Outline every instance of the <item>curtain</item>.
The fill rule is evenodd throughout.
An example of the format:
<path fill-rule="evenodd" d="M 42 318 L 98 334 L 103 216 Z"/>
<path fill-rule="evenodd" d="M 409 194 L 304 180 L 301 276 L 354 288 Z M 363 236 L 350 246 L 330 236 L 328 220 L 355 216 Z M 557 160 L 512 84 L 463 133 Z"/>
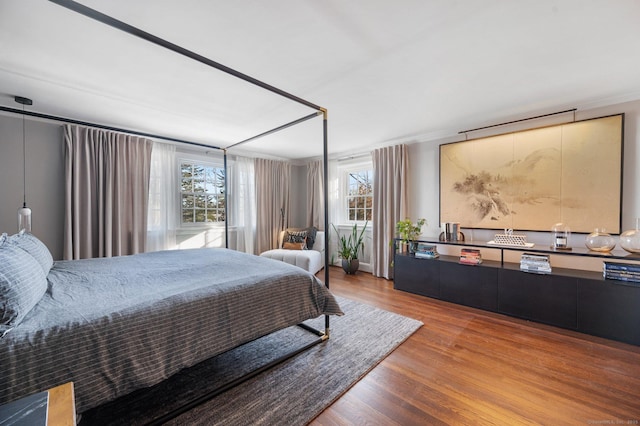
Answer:
<path fill-rule="evenodd" d="M 144 138 L 79 126 L 65 125 L 63 130 L 65 150 L 65 214 L 64 259 L 75 259 L 133 254 L 145 251 L 147 227 L 147 211 L 152 141 Z"/>
<path fill-rule="evenodd" d="M 391 265 L 393 259 L 392 242 L 395 235 L 395 224 L 406 217 L 408 210 L 407 206 L 408 160 L 407 148 L 404 144 L 373 150 L 373 171 L 374 175 L 373 196 L 373 228 L 372 232 L 373 256 L 373 275 L 389 279 L 393 278 L 393 271 Z"/>
<path fill-rule="evenodd" d="M 306 226 L 316 226 L 319 230 L 324 231 L 324 176 L 323 161 L 321 160 L 309 162 L 307 170 L 307 213 Z"/>
<path fill-rule="evenodd" d="M 255 159 L 254 167 L 255 171 L 256 203 L 257 218 L 256 229 L 256 254 L 277 247 L 278 236 L 281 231 L 288 227 L 290 214 L 289 209 L 291 163 L 266 159 Z"/>
<path fill-rule="evenodd" d="M 149 190 L 147 238 L 146 251 L 157 251 L 177 248 L 176 233 L 179 217 L 179 203 L 178 194 L 179 186 L 177 181 L 176 164 L 176 149 L 174 145 L 164 143 L 154 142 L 151 158 Z"/>
<path fill-rule="evenodd" d="M 229 228 L 231 234 L 229 240 L 230 248 L 252 254 L 259 254 L 255 252 L 256 224 L 256 199 L 254 165 L 254 160 L 244 157 L 236 157 L 228 166 L 229 191 L 230 193 L 227 199 L 229 203 Z"/>

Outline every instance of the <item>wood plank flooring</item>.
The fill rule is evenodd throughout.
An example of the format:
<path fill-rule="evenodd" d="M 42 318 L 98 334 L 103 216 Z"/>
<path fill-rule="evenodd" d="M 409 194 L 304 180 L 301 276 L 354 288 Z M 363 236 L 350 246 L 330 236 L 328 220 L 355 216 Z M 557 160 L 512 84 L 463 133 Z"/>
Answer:
<path fill-rule="evenodd" d="M 394 290 L 393 282 L 360 272 L 352 276 L 346 275 L 339 267 L 330 267 L 330 289 L 335 294 L 420 320 L 425 324 L 421 328 L 311 423 L 315 425 L 514 425 L 541 424 L 546 425 L 640 425 L 640 347 L 599 338 Z M 379 324 L 379 333 L 384 333 L 384 324 Z M 322 270 L 318 276 L 325 277 Z"/>

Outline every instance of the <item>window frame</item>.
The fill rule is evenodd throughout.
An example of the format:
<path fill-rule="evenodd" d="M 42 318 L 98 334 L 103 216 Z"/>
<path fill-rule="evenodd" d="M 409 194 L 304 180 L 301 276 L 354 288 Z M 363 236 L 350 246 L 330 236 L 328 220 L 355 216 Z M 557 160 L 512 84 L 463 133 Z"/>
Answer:
<path fill-rule="evenodd" d="M 338 165 L 339 177 L 339 183 L 340 211 L 339 215 L 341 223 L 349 225 L 355 224 L 362 225 L 366 222 L 372 222 L 373 216 L 373 195 L 374 191 L 373 184 L 373 162 L 370 160 L 361 160 L 354 162 L 350 162 Z M 349 217 L 349 209 L 348 198 L 350 197 L 349 192 L 349 178 L 351 174 L 363 172 L 364 171 L 368 171 L 371 175 L 371 220 L 364 219 L 360 220 L 356 219 L 352 221 Z"/>
<path fill-rule="evenodd" d="M 187 155 L 183 154 L 176 156 L 177 189 L 178 193 L 177 199 L 178 207 L 178 220 L 179 228 L 184 229 L 207 228 L 220 228 L 225 226 L 225 222 L 228 218 L 222 221 L 192 222 L 183 222 L 183 206 L 182 202 L 183 198 L 182 179 L 182 165 L 186 163 L 193 165 L 201 166 L 205 168 L 221 169 L 224 174 L 224 180 L 229 179 L 224 170 L 224 159 L 203 158 L 196 155 Z M 224 196 L 225 207 L 228 202 L 227 194 L 224 191 L 224 182 L 221 192 Z M 205 191 L 202 194 L 211 194 Z M 205 205 L 205 216 L 207 210 Z M 191 193 L 196 194 L 193 190 Z"/>

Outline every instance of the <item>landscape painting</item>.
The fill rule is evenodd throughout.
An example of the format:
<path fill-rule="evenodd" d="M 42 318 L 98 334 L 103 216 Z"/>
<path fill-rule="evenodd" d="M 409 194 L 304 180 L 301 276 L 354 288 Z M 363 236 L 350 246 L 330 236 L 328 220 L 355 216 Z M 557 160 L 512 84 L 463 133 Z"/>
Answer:
<path fill-rule="evenodd" d="M 623 114 L 455 143 L 440 145 L 440 222 L 459 222 L 463 228 L 508 229 L 527 231 L 549 231 L 554 224 L 563 221 L 573 232 L 590 233 L 596 228 L 605 228 L 610 234 L 620 233 L 621 221 L 622 145 Z"/>

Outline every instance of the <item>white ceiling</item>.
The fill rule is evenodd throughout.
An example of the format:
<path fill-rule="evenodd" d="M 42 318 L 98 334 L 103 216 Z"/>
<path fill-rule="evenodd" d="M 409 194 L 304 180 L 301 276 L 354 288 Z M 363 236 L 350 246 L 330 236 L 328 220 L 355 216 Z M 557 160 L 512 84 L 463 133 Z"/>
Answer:
<path fill-rule="evenodd" d="M 457 131 L 565 109 L 640 99 L 640 1 L 634 0 L 257 0 L 81 0 L 83 4 L 327 109 L 329 120 L 329 152 L 333 155 L 356 153 L 390 143 L 434 140 L 455 135 Z M 233 78 L 211 68 L 43 0 L 0 0 L 0 105 L 21 109 L 13 100 L 14 94 L 34 99 L 33 111 L 189 140 L 224 147 L 315 112 L 311 109 Z M 317 118 L 243 147 L 249 151 L 291 158 L 304 158 L 321 155 L 322 120 Z"/>

